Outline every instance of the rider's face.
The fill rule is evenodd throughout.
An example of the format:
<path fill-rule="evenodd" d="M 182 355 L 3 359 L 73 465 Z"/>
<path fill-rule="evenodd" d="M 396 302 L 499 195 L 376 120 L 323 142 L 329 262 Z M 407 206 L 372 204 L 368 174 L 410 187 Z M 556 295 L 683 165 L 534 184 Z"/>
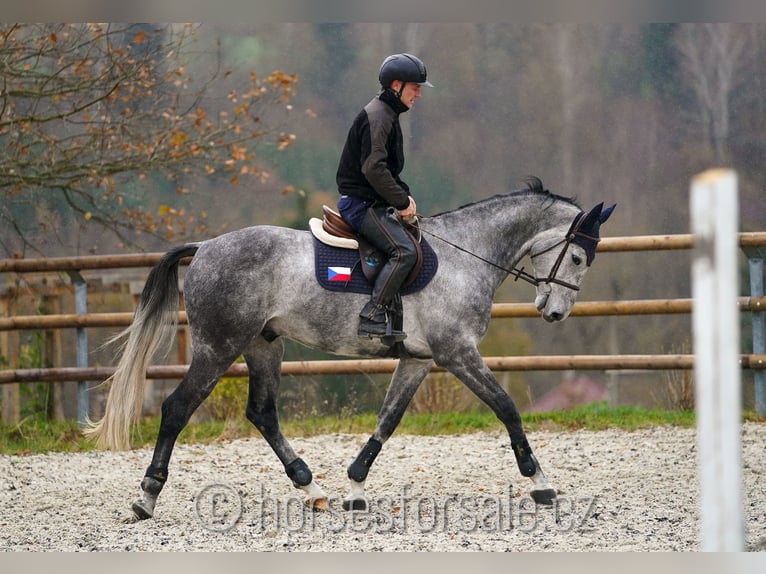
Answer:
<path fill-rule="evenodd" d="M 402 82 L 397 80 L 392 83 L 392 88 L 396 91 L 402 90 L 400 98 L 401 102 L 408 108 L 412 108 L 416 99 L 418 99 L 421 95 L 421 87 L 418 83 L 409 82 L 405 83 L 403 89 L 401 88 Z"/>

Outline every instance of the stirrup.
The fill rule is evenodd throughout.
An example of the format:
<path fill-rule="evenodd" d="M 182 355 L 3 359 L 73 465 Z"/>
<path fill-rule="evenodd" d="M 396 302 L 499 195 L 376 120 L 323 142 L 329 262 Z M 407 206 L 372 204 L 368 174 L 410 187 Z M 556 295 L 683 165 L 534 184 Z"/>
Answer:
<path fill-rule="evenodd" d="M 381 342 L 386 346 L 392 346 L 397 343 L 403 341 L 407 338 L 407 334 L 402 331 L 396 331 L 391 334 L 383 335 L 385 336 L 380 337 Z"/>
<path fill-rule="evenodd" d="M 406 339 L 407 335 L 402 331 L 392 329 L 391 321 L 381 322 L 375 322 L 364 318 L 360 318 L 360 322 L 357 333 L 359 337 L 380 338 L 382 343 L 387 346 L 391 346 Z M 373 329 L 367 329 L 364 327 L 372 327 Z"/>

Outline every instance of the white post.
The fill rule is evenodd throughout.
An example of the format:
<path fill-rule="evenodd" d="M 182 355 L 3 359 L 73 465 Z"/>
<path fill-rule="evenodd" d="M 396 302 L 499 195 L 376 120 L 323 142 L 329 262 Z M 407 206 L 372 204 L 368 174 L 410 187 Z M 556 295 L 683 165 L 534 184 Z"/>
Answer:
<path fill-rule="evenodd" d="M 700 174 L 692 179 L 690 203 L 694 245 L 692 270 L 694 367 L 700 490 L 702 551 L 744 551 L 744 531 L 741 458 L 741 381 L 739 324 L 736 299 L 738 294 L 738 198 L 736 172 L 725 169 L 714 169 Z"/>

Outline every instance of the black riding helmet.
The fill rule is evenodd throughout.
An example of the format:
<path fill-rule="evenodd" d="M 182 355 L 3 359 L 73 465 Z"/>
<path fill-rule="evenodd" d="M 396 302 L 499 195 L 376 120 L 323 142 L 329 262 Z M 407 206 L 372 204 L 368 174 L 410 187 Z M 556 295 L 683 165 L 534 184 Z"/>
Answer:
<path fill-rule="evenodd" d="M 416 83 L 422 86 L 434 87 L 427 79 L 427 74 L 425 65 L 420 59 L 413 55 L 406 53 L 389 55 L 383 62 L 380 68 L 379 75 L 379 79 L 380 83 L 383 88 L 389 88 L 391 84 L 394 80 L 400 80 L 405 83 Z"/>

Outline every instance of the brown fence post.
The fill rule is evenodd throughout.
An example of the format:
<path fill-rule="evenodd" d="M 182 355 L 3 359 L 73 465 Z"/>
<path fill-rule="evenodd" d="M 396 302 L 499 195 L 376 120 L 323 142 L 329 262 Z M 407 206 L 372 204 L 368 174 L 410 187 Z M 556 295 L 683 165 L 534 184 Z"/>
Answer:
<path fill-rule="evenodd" d="M 62 330 L 53 328 L 48 328 L 44 330 L 44 347 L 43 366 L 46 368 L 52 368 L 62 364 Z M 64 385 L 53 385 L 49 394 L 50 398 L 49 415 L 55 420 L 63 420 L 66 418 L 64 404 Z M 55 315 L 61 313 L 61 296 L 55 292 L 49 295 L 43 295 L 42 302 L 42 309 L 45 314 L 51 314 Z"/>
<path fill-rule="evenodd" d="M 2 422 L 7 425 L 17 424 L 20 419 L 20 386 L 18 382 L 13 384 L 2 385 Z M 0 352 L 4 356 L 9 368 L 17 367 L 18 346 L 17 342 L 19 334 L 15 331 L 11 332 L 0 332 Z M 15 312 L 15 301 L 11 298 L 2 298 L 3 316 L 11 317 Z"/>

